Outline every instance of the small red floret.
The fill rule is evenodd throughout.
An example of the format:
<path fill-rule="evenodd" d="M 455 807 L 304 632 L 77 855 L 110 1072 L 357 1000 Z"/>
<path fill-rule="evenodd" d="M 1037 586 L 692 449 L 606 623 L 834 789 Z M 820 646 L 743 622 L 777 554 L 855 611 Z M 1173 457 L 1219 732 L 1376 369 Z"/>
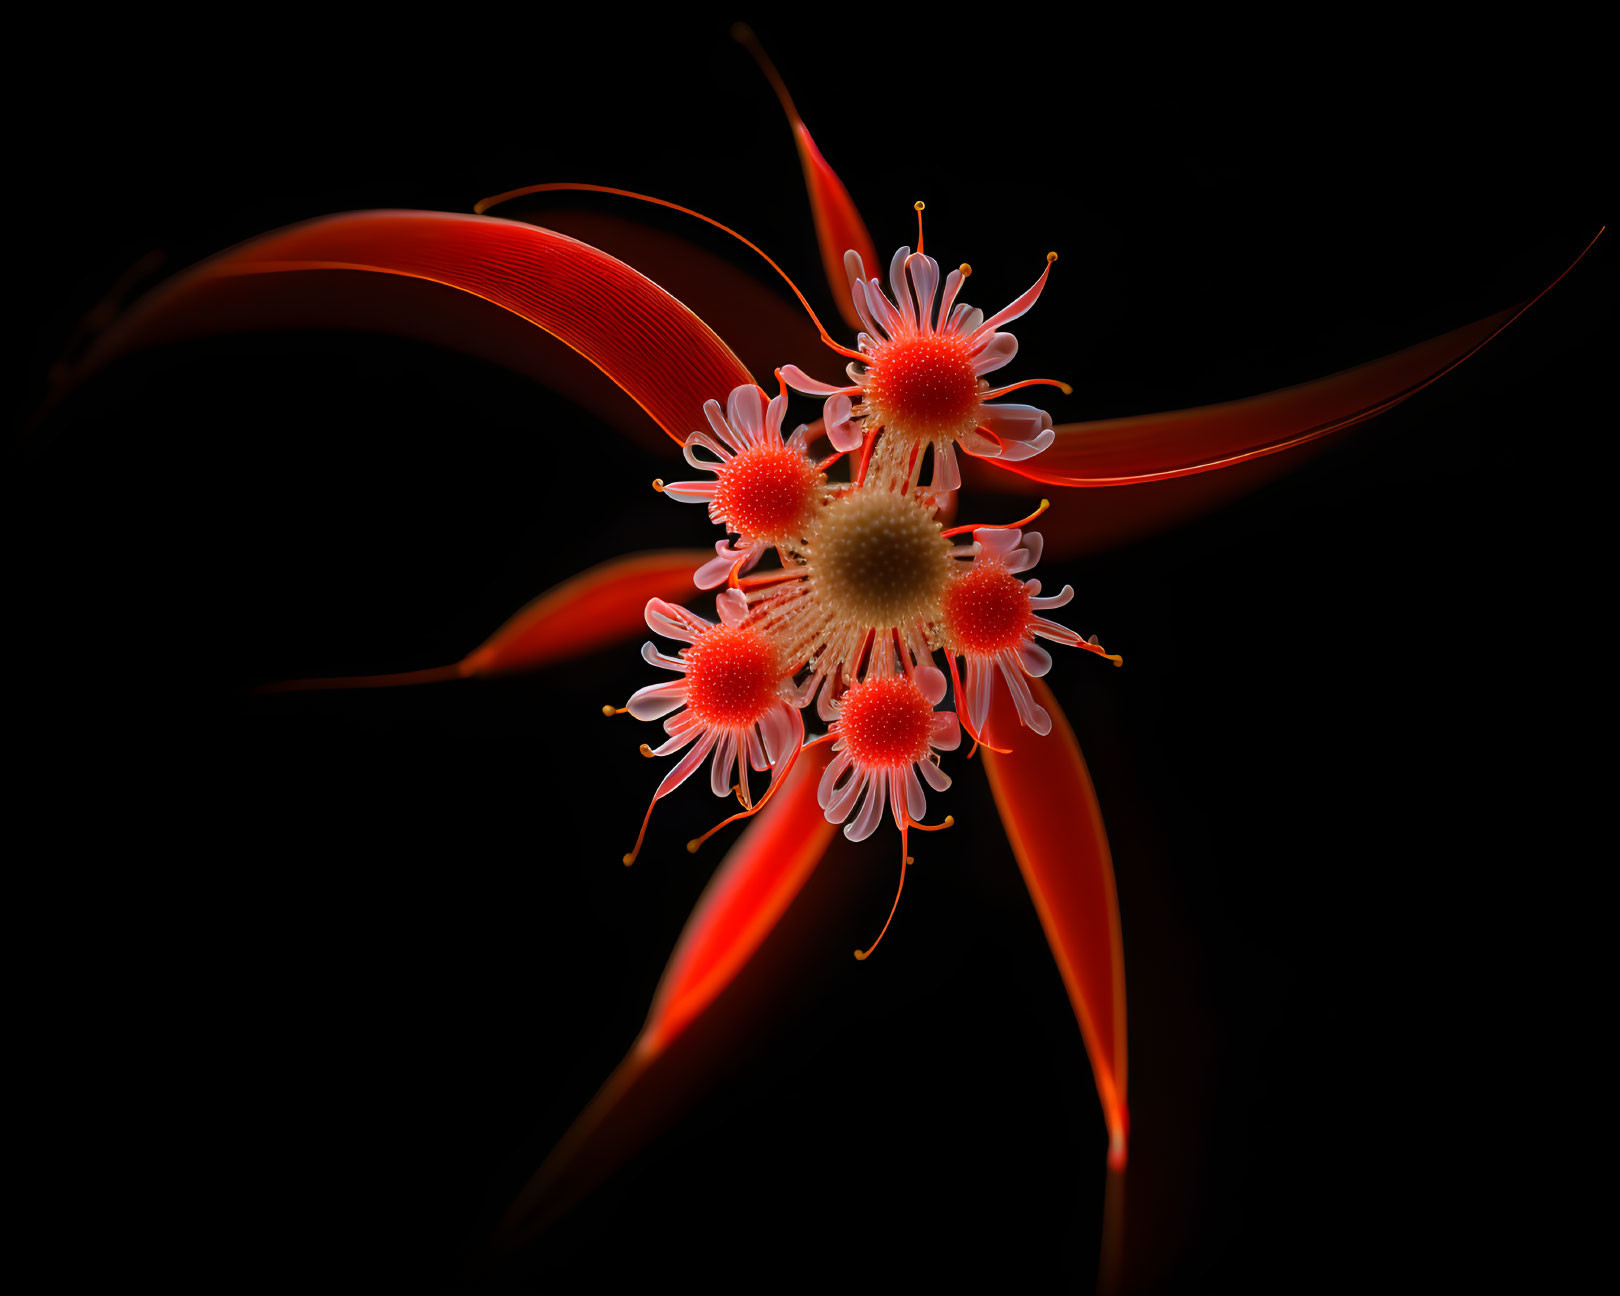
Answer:
<path fill-rule="evenodd" d="M 1030 598 L 1023 582 L 996 563 L 976 562 L 948 586 L 943 602 L 946 633 L 952 645 L 962 651 L 987 655 L 1015 648 L 1026 635 L 1031 617 Z"/>
<path fill-rule="evenodd" d="M 873 677 L 852 686 L 843 698 L 839 728 L 853 760 L 863 768 L 896 768 L 925 758 L 927 754 L 934 711 L 918 687 L 907 675 Z"/>
<path fill-rule="evenodd" d="M 720 472 L 715 494 L 715 512 L 742 536 L 767 540 L 787 539 L 800 533 L 818 479 L 815 467 L 803 454 L 784 445 L 754 445 L 742 451 Z"/>
<path fill-rule="evenodd" d="M 756 630 L 747 626 L 734 627 L 719 625 L 705 633 L 682 654 L 687 664 L 687 706 L 707 725 L 721 727 L 743 727 L 760 721 L 775 700 L 780 676 L 776 651 Z"/>
<path fill-rule="evenodd" d="M 973 360 L 963 339 L 956 334 L 922 334 L 885 343 L 875 351 L 867 373 L 866 398 L 889 423 L 916 437 L 960 433 L 974 419 L 979 403 L 979 386 Z"/>

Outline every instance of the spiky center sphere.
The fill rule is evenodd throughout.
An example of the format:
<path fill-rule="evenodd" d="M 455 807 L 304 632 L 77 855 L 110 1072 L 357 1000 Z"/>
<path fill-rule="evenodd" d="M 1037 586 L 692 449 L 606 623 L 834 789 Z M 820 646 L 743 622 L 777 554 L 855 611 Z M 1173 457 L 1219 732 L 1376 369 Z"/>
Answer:
<path fill-rule="evenodd" d="M 860 767 L 891 769 L 926 759 L 934 711 L 915 683 L 905 675 L 873 677 L 852 686 L 843 697 L 840 714 L 840 731 L 847 749 Z"/>
<path fill-rule="evenodd" d="M 1016 647 L 1026 634 L 1031 614 L 1029 594 L 1023 582 L 998 563 L 974 562 L 951 583 L 944 596 L 944 627 L 948 642 L 959 651 L 987 655 Z"/>
<path fill-rule="evenodd" d="M 813 501 L 818 477 L 816 467 L 804 454 L 780 444 L 750 446 L 735 456 L 720 474 L 715 494 L 715 513 L 741 535 L 774 543 L 799 537 Z"/>
<path fill-rule="evenodd" d="M 881 344 L 873 353 L 865 374 L 865 399 L 871 419 L 911 440 L 946 440 L 958 437 L 975 428 L 980 401 L 978 378 L 964 339 L 957 334 L 921 334 Z"/>
<path fill-rule="evenodd" d="M 950 578 L 950 546 L 931 510 L 906 495 L 864 487 L 831 502 L 819 512 L 809 538 L 809 580 L 815 596 L 831 614 L 854 626 L 884 628 L 909 625 L 914 619 L 937 620 L 941 597 Z"/>
<path fill-rule="evenodd" d="M 737 727 L 751 725 L 763 718 L 776 698 L 780 674 L 776 649 L 753 627 L 719 625 L 703 633 L 682 655 L 687 664 L 687 707 L 708 726 Z"/>

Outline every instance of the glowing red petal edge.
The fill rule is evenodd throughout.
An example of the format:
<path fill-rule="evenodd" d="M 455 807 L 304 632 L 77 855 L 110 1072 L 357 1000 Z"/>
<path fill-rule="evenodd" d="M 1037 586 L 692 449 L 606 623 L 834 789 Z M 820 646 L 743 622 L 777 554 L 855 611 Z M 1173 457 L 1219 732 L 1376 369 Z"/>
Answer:
<path fill-rule="evenodd" d="M 856 332 L 864 328 L 850 295 L 843 257 L 848 249 L 858 252 L 867 267 L 881 266 L 872 238 L 846 187 L 823 156 L 798 112 L 783 79 L 750 28 L 740 23 L 733 27 L 733 36 L 748 49 L 771 84 L 792 129 L 805 180 L 825 276 L 843 319 Z"/>
<path fill-rule="evenodd" d="M 721 862 L 681 932 L 653 998 L 647 1021 L 628 1053 L 519 1194 L 496 1231 L 495 1246 L 509 1250 L 532 1238 L 601 1180 L 646 1134 L 648 1110 L 660 1096 L 639 1083 L 687 1029 L 714 1004 L 768 937 L 821 860 L 836 831 L 822 813 L 816 793 L 829 753 L 825 745 L 805 750 L 773 800 L 758 813 Z"/>
<path fill-rule="evenodd" d="M 1375 417 L 1413 396 L 1476 354 L 1568 275 L 1604 233 L 1601 227 L 1578 256 L 1540 292 L 1514 307 L 1377 360 L 1308 383 L 1244 399 L 1171 412 L 1059 425 L 1055 444 L 1034 459 L 1011 463 L 989 460 L 986 464 L 1027 479 L 1057 486 L 1101 487 L 1153 482 L 1215 470 L 1287 450 Z"/>
<path fill-rule="evenodd" d="M 389 687 L 469 678 L 503 676 L 533 670 L 578 656 L 645 631 L 644 610 L 648 599 L 660 598 L 675 602 L 689 601 L 696 593 L 691 574 L 712 555 L 706 550 L 675 550 L 634 553 L 596 565 L 544 593 L 519 610 L 486 641 L 461 661 L 443 666 L 392 674 L 294 679 L 264 686 L 259 691 L 270 693 L 332 689 Z"/>
<path fill-rule="evenodd" d="M 597 367 L 642 407 L 677 444 L 703 424 L 702 403 L 754 379 L 725 343 L 694 313 L 649 278 L 601 250 L 543 227 L 486 216 L 424 211 L 380 210 L 330 215 L 261 235 L 203 262 L 159 286 L 105 333 L 80 369 L 86 373 L 107 359 L 144 343 L 147 334 L 207 331 L 205 288 L 224 279 L 298 271 L 362 271 L 443 285 L 482 299 L 546 331 Z M 319 302 L 310 303 L 307 324 L 322 325 Z"/>
<path fill-rule="evenodd" d="M 1044 739 L 1021 727 L 1009 691 L 998 688 L 986 729 L 992 741 L 1011 750 L 1003 755 L 986 746 L 982 754 L 994 799 L 1071 1001 L 1091 1062 L 1109 1136 L 1109 1166 L 1121 1170 L 1126 1162 L 1128 1137 L 1126 1015 L 1123 949 L 1116 886 L 1110 850 L 1095 791 L 1072 730 L 1062 710 L 1042 679 L 1028 680 L 1036 701 L 1052 715 L 1053 729 Z"/>

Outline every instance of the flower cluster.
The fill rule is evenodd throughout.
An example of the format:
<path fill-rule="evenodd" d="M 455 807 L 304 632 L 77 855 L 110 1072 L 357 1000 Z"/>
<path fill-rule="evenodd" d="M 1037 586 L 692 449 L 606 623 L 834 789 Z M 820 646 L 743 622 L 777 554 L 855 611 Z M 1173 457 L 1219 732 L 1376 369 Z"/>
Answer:
<path fill-rule="evenodd" d="M 719 797 L 735 795 L 743 808 L 712 831 L 762 808 L 807 746 L 833 743 L 818 795 L 826 816 L 856 842 L 871 836 L 888 810 L 901 834 L 903 888 L 910 830 L 950 826 L 926 823 L 926 786 L 942 794 L 952 785 L 939 754 L 958 749 L 963 729 L 980 744 L 994 688 L 1004 682 L 1023 725 L 1044 736 L 1051 719 L 1034 700 L 1025 676 L 1043 676 L 1053 663 L 1037 637 L 1103 653 L 1100 645 L 1041 615 L 1073 598 L 1072 587 L 1042 598 L 1040 581 L 1020 578 L 1039 562 L 1042 536 L 1014 525 L 945 527 L 940 517 L 962 484 L 957 455 L 1018 460 L 1038 454 L 1055 439 L 1050 416 L 1033 406 L 991 402 L 1038 379 L 994 388 L 986 377 L 1014 359 L 1018 343 L 1000 327 L 1031 309 L 1046 283 L 1055 253 L 1031 289 L 991 317 L 957 299 L 971 269 L 965 264 L 947 274 L 920 250 L 899 249 L 888 268 L 892 299 L 852 251 L 844 258 L 856 313 L 865 326 L 853 351 L 828 342 L 849 359 L 847 385 L 821 383 L 790 364 L 777 371 L 783 390 L 774 398 L 750 384 L 704 406 L 708 426 L 685 439 L 684 458 L 709 479 L 654 484 L 673 500 L 702 504 L 726 534 L 693 579 L 700 590 L 719 589 L 716 623 L 658 599 L 647 604 L 646 623 L 656 634 L 684 645 L 672 657 L 649 641 L 642 656 L 680 678 L 640 689 L 623 709 L 643 721 L 663 718 L 667 740 L 647 756 L 682 756 L 659 785 L 627 864 L 639 851 L 654 804 L 709 761 L 710 789 Z M 783 432 L 789 389 L 824 398 L 822 427 L 832 453 L 818 460 L 811 426 Z M 807 744 L 803 715 L 812 706 L 827 732 Z M 750 773 L 769 778 L 757 799 Z M 956 710 L 940 709 L 949 689 Z M 774 566 L 758 566 L 774 550 Z"/>

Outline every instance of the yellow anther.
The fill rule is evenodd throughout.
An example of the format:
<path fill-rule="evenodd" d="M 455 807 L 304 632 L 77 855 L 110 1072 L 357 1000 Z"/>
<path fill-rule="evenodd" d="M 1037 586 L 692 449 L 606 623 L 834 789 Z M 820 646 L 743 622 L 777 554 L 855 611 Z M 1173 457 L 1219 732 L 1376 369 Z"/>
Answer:
<path fill-rule="evenodd" d="M 647 743 L 643 742 L 639 747 L 639 751 L 645 757 L 652 758 L 656 755 Z"/>
<path fill-rule="evenodd" d="M 662 479 L 655 478 L 652 482 L 652 486 L 655 492 L 661 493 L 665 490 L 665 485 Z"/>

